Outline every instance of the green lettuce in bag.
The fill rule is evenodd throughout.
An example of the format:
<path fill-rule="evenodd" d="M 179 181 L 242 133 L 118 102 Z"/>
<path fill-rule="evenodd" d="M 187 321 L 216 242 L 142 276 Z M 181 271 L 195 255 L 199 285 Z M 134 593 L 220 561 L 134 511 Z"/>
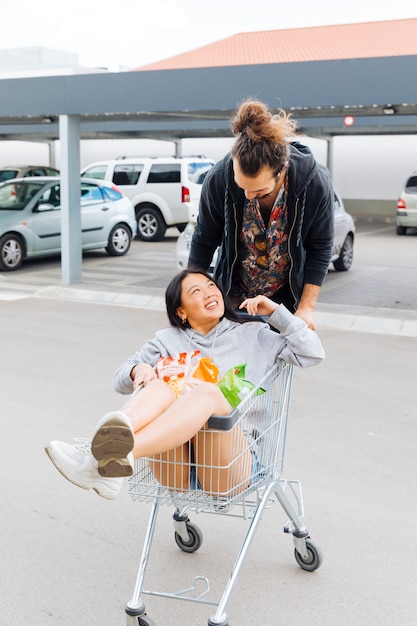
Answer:
<path fill-rule="evenodd" d="M 217 384 L 225 397 L 233 408 L 236 408 L 255 387 L 251 382 L 245 379 L 245 374 L 246 364 L 243 364 L 230 368 L 218 382 Z M 259 388 L 255 395 L 259 395 L 265 392 L 265 389 Z"/>

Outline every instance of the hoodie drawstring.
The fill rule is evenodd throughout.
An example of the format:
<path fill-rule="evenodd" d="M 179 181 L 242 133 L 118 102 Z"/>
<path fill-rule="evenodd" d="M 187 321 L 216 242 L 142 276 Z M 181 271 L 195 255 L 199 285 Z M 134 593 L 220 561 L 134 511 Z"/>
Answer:
<path fill-rule="evenodd" d="M 219 324 L 217 324 L 215 330 L 215 332 L 213 340 L 210 349 L 209 353 L 209 357 L 214 361 L 213 355 L 214 351 L 214 347 L 217 339 L 218 331 Z M 191 343 L 194 337 L 195 333 L 194 329 L 189 337 L 188 348 L 189 346 L 189 351 L 191 351 Z"/>

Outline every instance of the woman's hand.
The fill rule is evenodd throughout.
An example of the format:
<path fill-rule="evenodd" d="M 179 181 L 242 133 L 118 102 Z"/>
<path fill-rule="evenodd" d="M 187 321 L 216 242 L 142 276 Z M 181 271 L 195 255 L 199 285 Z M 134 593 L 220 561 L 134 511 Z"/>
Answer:
<path fill-rule="evenodd" d="M 133 381 L 133 389 L 135 390 L 141 385 L 145 386 L 152 380 L 157 378 L 156 374 L 153 367 L 148 364 L 142 363 L 134 366 L 131 371 L 130 375 Z"/>
<path fill-rule="evenodd" d="M 267 296 L 259 295 L 253 298 L 247 298 L 240 304 L 239 309 L 246 308 L 248 314 L 254 316 L 258 314 L 261 315 L 270 315 L 278 308 L 279 304 L 266 297 Z"/>

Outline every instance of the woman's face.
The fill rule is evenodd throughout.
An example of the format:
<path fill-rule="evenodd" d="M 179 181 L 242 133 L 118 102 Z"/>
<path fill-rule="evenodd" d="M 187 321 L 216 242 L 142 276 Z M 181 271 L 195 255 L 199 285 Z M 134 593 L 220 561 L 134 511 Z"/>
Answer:
<path fill-rule="evenodd" d="M 220 291 L 214 282 L 203 275 L 198 273 L 193 273 L 186 276 L 182 282 L 181 295 L 181 305 L 176 312 L 178 316 L 182 319 L 186 318 L 191 327 L 205 334 L 208 332 L 217 324 L 224 314 L 224 301 Z"/>

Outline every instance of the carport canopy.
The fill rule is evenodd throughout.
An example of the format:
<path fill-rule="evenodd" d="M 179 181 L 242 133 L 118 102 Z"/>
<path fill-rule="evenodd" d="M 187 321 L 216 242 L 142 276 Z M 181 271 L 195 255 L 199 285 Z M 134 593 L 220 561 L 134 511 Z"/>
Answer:
<path fill-rule="evenodd" d="M 417 134 L 417 106 L 413 79 L 417 63 L 417 55 L 405 56 L 189 69 L 144 71 L 7 79 L 0 80 L 0 136 L 2 140 L 24 140 L 42 142 L 60 141 L 61 150 L 62 210 L 62 282 L 64 286 L 82 282 L 82 263 L 79 192 L 80 162 L 80 140 L 104 138 L 147 138 L 174 141 L 189 137 L 231 137 L 230 120 L 240 102 L 249 97 L 259 98 L 273 109 L 283 108 L 295 117 L 303 134 L 328 140 L 328 164 L 331 170 L 332 138 L 339 135 Z M 347 116 L 354 117 L 354 124 L 350 126 L 344 123 Z"/>

